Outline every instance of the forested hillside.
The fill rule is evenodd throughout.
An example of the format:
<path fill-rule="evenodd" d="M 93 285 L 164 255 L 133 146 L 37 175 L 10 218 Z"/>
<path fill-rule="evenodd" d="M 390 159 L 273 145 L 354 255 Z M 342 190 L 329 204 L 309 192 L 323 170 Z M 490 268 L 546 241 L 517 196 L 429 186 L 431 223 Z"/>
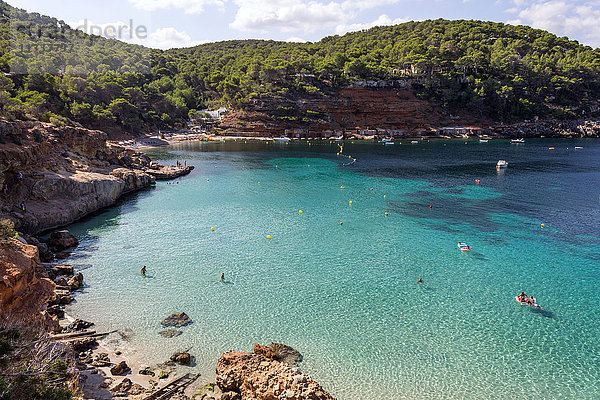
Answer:
<path fill-rule="evenodd" d="M 230 41 L 207 44 L 192 48 L 161 51 L 89 35 L 73 30 L 61 21 L 16 9 L 0 1 L 0 67 L 4 73 L 0 78 L 0 113 L 8 119 L 36 119 L 61 124 L 79 123 L 87 127 L 137 132 L 164 127 L 181 126 L 196 110 L 223 105 L 242 110 L 254 100 L 286 98 L 287 102 L 297 96 L 335 96 L 338 90 L 359 81 L 404 79 L 417 97 L 450 110 L 459 109 L 484 118 L 510 120 L 549 115 L 562 118 L 572 118 L 597 112 L 600 98 L 600 51 L 540 30 L 491 22 L 434 20 L 373 28 L 365 31 L 327 37 L 316 43 L 291 43 L 256 40 Z"/>

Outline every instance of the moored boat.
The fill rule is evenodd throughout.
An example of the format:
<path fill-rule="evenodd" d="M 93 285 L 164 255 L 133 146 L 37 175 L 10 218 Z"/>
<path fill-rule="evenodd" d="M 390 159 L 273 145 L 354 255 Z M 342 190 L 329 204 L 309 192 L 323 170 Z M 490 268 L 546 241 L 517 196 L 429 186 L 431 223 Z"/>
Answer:
<path fill-rule="evenodd" d="M 510 143 L 513 144 L 523 144 L 525 143 L 525 139 L 524 138 L 521 138 L 517 139 L 511 139 Z"/>
<path fill-rule="evenodd" d="M 496 168 L 507 168 L 508 164 L 508 162 L 504 160 L 499 160 L 496 165 Z"/>

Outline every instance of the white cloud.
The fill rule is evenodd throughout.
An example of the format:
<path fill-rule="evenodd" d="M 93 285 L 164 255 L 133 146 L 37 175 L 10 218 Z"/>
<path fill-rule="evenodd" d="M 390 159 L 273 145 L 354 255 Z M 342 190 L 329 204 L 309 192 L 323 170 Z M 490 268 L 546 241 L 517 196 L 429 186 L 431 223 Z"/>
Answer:
<path fill-rule="evenodd" d="M 309 41 L 305 39 L 298 37 L 291 37 L 284 40 L 285 42 L 302 43 L 308 43 Z"/>
<path fill-rule="evenodd" d="M 203 12 L 206 6 L 216 6 L 223 8 L 226 0 L 128 0 L 136 8 L 147 11 L 155 11 L 155 10 L 173 7 L 174 8 L 183 9 L 186 14 L 198 14 Z"/>
<path fill-rule="evenodd" d="M 536 0 L 514 0 L 515 7 L 505 10 L 510 13 L 515 14 L 517 18 L 507 21 L 512 24 L 524 24 L 529 25 L 535 28 L 548 30 L 560 36 L 567 36 L 570 38 L 576 39 L 586 44 L 596 47 L 600 47 L 600 29 L 598 29 L 600 18 L 600 2 L 596 1 L 585 2 L 578 5 L 571 1 L 553 0 L 544 1 Z"/>
<path fill-rule="evenodd" d="M 335 30 L 335 34 L 342 35 L 348 32 L 352 32 L 357 31 L 368 29 L 375 26 L 383 26 L 394 25 L 409 21 L 409 19 L 400 18 L 392 19 L 388 16 L 386 14 L 382 14 L 374 21 L 367 23 L 359 23 L 344 25 L 338 25 Z"/>
<path fill-rule="evenodd" d="M 284 32 L 299 31 L 308 32 L 342 23 L 347 20 L 348 16 L 339 3 L 331 2 L 325 4 L 314 1 L 290 0 L 275 0 L 268 2 L 261 0 L 234 0 L 239 7 L 234 20 L 230 25 L 231 28 L 242 31 L 266 32 L 267 30 L 276 29 Z"/>
<path fill-rule="evenodd" d="M 342 3 L 342 7 L 349 10 L 353 11 L 358 10 L 356 11 L 361 11 L 366 10 L 388 5 L 397 4 L 402 0 L 347 0 Z"/>
<path fill-rule="evenodd" d="M 148 39 L 144 44 L 146 47 L 165 49 L 187 47 L 191 47 L 203 43 L 207 43 L 207 41 L 194 41 L 187 33 L 179 31 L 172 27 L 168 27 L 159 29 L 149 34 Z"/>

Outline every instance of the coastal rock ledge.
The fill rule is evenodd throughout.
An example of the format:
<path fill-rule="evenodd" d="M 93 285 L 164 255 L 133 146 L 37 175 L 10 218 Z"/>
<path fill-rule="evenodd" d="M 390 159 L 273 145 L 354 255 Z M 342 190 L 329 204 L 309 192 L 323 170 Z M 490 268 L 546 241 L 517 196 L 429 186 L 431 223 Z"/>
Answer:
<path fill-rule="evenodd" d="M 294 400 L 336 400 L 309 376 L 284 362 L 277 360 L 277 352 L 266 351 L 266 346 L 255 345 L 255 350 L 259 350 L 260 354 L 235 352 L 231 351 L 224 354 L 219 358 L 216 369 L 216 383 L 223 392 L 222 398 L 233 398 L 241 400 L 275 400 L 279 399 Z M 265 354 L 273 356 L 268 358 Z"/>

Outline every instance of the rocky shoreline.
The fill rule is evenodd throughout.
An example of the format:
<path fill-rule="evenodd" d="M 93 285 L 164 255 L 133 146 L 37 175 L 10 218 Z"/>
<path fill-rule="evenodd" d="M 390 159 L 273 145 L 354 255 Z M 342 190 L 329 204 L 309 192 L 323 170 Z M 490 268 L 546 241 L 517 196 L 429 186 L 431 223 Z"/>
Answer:
<path fill-rule="evenodd" d="M 220 357 L 216 364 L 216 379 L 214 383 L 196 382 L 198 375 L 190 376 L 192 369 L 182 370 L 180 366 L 193 365 L 194 356 L 186 351 L 175 351 L 168 361 L 152 366 L 143 364 L 140 360 L 132 359 L 118 350 L 106 348 L 101 342 L 126 341 L 129 333 L 124 331 L 97 332 L 92 322 L 71 319 L 65 315 L 64 308 L 75 300 L 76 293 L 84 287 L 84 275 L 71 265 L 55 263 L 42 263 L 39 258 L 40 248 L 53 256 L 73 250 L 80 243 L 67 230 L 53 231 L 45 241 L 24 234 L 31 241 L 37 240 L 38 245 L 26 244 L 25 237 L 7 239 L 0 244 L 0 273 L 4 278 L 0 283 L 0 316 L 3 326 L 17 316 L 21 324 L 28 320 L 40 322 L 50 334 L 49 339 L 70 347 L 69 355 L 65 362 L 73 366 L 73 375 L 77 382 L 76 388 L 79 398 L 99 400 L 106 399 L 144 399 L 165 387 L 175 379 L 182 379 L 183 384 L 175 385 L 175 390 L 160 398 L 220 400 L 266 400 L 279 399 L 302 400 L 330 400 L 334 398 L 309 376 L 299 371 L 298 365 L 302 360 L 301 354 L 289 346 L 273 343 L 269 347 L 256 344 L 252 353 L 227 352 Z M 167 316 L 161 323 L 166 330 L 160 333 L 167 337 L 172 337 L 194 321 L 183 312 Z M 190 372 L 180 377 L 186 370 Z"/>
<path fill-rule="evenodd" d="M 71 365 L 72 387 L 81 399 L 143 399 L 165 387 L 181 372 L 180 366 L 193 364 L 194 356 L 186 351 L 175 351 L 169 360 L 152 367 L 113 349 L 103 346 L 101 339 L 112 341 L 126 340 L 128 332 L 96 332 L 92 322 L 71 319 L 65 312 L 65 306 L 76 300 L 76 293 L 84 287 L 84 276 L 81 271 L 59 261 L 69 257 L 79 244 L 77 239 L 66 230 L 55 230 L 46 237 L 38 234 L 66 225 L 116 202 L 122 194 L 152 186 L 156 180 L 177 178 L 192 172 L 193 166 L 162 166 L 151 161 L 145 154 L 109 143 L 102 132 L 70 127 L 62 128 L 37 122 L 0 122 L 0 220 L 12 222 L 19 234 L 9 234 L 0 241 L 0 317 L 3 326 L 19 321 L 18 327 L 34 323 L 45 327 L 37 334 L 68 349 L 62 356 L 61 362 Z M 333 398 L 308 376 L 297 371 L 299 353 L 286 346 L 272 344 L 271 348 L 255 346 L 254 353 L 225 353 L 217 363 L 217 382 L 199 386 L 194 381 L 198 376 L 184 375 L 172 391 L 160 398 L 223 400 L 301 399 L 316 400 Z M 162 336 L 174 337 L 188 324 L 193 322 L 184 312 L 164 318 Z M 260 384 L 260 391 L 247 391 L 249 382 Z M 256 375 L 246 374 L 256 368 Z"/>
<path fill-rule="evenodd" d="M 171 179 L 190 173 L 194 166 L 163 166 L 151 161 L 148 156 L 107 142 L 107 135 L 103 132 L 74 127 L 60 127 L 47 123 L 28 121 L 11 122 L 0 119 L 0 219 L 11 219 L 19 232 L 34 234 L 68 225 L 94 212 L 112 205 L 125 194 L 152 186 L 157 179 Z"/>

